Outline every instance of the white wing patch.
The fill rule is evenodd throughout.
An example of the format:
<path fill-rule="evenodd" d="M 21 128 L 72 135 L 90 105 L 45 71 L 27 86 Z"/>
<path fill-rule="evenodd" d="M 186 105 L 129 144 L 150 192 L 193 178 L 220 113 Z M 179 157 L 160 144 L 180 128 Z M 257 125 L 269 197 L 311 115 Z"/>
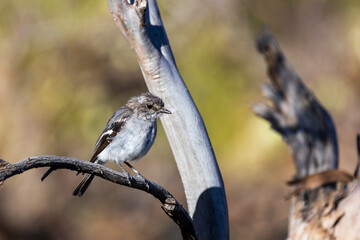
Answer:
<path fill-rule="evenodd" d="M 102 133 L 102 136 L 101 134 L 97 141 L 94 148 L 94 152 L 100 147 L 98 146 L 103 138 L 105 137 L 106 139 L 106 136 L 110 136 L 114 131 L 111 129 L 107 130 L 107 131 Z"/>

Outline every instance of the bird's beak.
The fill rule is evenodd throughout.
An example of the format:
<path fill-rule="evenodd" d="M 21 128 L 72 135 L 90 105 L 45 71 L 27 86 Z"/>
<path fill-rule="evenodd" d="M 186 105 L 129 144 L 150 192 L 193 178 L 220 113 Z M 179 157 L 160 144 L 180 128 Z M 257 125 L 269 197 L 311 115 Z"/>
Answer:
<path fill-rule="evenodd" d="M 160 113 L 168 114 L 172 114 L 171 111 L 168 110 L 164 108 L 160 110 Z"/>

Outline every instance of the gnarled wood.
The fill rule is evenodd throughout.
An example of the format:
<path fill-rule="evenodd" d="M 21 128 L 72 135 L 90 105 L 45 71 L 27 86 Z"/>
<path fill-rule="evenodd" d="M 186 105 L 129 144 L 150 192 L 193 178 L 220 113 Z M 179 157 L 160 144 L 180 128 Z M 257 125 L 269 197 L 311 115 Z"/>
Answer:
<path fill-rule="evenodd" d="M 272 83 L 264 85 L 263 90 L 266 97 L 270 99 L 272 105 L 258 104 L 253 108 L 256 114 L 270 122 L 273 129 L 279 133 L 290 148 L 292 152 L 297 172 L 295 179 L 289 182 L 299 185 L 295 191 L 291 203 L 289 218 L 289 228 L 288 239 L 296 240 L 309 239 L 357 239 L 360 235 L 360 209 L 359 198 L 360 192 L 359 181 L 354 179 L 352 175 L 338 170 L 338 148 L 335 127 L 329 114 L 312 93 L 308 90 L 285 57 L 276 41 L 266 28 L 257 41 L 258 50 L 264 57 L 268 67 L 268 74 Z"/>
<path fill-rule="evenodd" d="M 256 114 L 269 121 L 274 129 L 281 135 L 292 151 L 297 172 L 297 176 L 301 177 L 331 169 L 336 169 L 338 166 L 338 148 L 335 127 L 330 116 L 313 94 L 308 90 L 285 57 L 277 43 L 268 30 L 265 30 L 263 34 L 259 37 L 257 42 L 259 52 L 263 54 L 268 67 L 268 73 L 272 84 L 264 84 L 263 89 L 264 94 L 271 100 L 272 106 L 261 104 L 255 106 L 254 110 Z"/>

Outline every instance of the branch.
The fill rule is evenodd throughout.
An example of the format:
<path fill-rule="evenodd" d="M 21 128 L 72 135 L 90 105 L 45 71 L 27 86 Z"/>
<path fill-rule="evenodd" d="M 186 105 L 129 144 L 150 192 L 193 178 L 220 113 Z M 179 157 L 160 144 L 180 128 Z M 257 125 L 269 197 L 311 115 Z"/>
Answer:
<path fill-rule="evenodd" d="M 270 104 L 258 104 L 253 108 L 256 114 L 270 122 L 273 129 L 279 133 L 290 148 L 292 152 L 297 172 L 297 177 L 287 183 L 297 187 L 291 196 L 293 197 L 291 201 L 288 239 L 358 239 L 360 232 L 360 205 L 358 200 L 360 196 L 360 182 L 353 178 L 358 176 L 356 171 L 354 175 L 338 170 L 338 148 L 335 127 L 329 114 L 311 92 L 303 83 L 282 52 L 278 44 L 267 28 L 266 28 L 257 40 L 258 50 L 265 58 L 271 83 L 263 86 L 264 95 L 270 100 Z"/>
<path fill-rule="evenodd" d="M 189 213 L 193 218 L 194 227 L 199 239 L 214 239 L 225 240 L 229 239 L 228 211 L 223 181 L 208 134 L 201 116 L 177 68 L 165 30 L 162 22 L 156 0 L 108 0 L 109 8 L 115 22 L 129 44 L 135 52 L 146 83 L 150 91 L 162 98 L 172 113 L 172 118 L 161 118 L 167 136 L 183 183 L 188 206 Z"/>
<path fill-rule="evenodd" d="M 142 179 L 138 177 L 131 176 L 129 177 L 124 174 L 105 167 L 101 165 L 69 157 L 49 155 L 30 157 L 14 164 L 12 164 L 0 159 L 0 182 L 3 183 L 6 179 L 34 168 L 46 167 L 50 167 L 54 169 L 67 169 L 83 173 L 90 173 L 109 181 L 125 186 L 147 192 L 159 200 L 162 204 L 162 208 L 165 212 L 180 228 L 184 239 L 188 240 L 192 240 L 196 239 L 194 230 L 191 219 L 184 208 L 182 206 L 168 191 L 159 185 L 147 179 Z"/>

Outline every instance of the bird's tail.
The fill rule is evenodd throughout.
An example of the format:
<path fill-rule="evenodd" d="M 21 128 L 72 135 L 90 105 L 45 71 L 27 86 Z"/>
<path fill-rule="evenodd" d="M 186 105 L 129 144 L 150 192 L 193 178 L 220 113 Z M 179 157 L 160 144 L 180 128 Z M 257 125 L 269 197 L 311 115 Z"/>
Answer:
<path fill-rule="evenodd" d="M 85 192 L 93 180 L 95 176 L 96 175 L 90 174 L 85 174 L 85 176 L 84 178 L 76 188 L 73 193 L 74 197 L 75 196 L 81 197 Z"/>

